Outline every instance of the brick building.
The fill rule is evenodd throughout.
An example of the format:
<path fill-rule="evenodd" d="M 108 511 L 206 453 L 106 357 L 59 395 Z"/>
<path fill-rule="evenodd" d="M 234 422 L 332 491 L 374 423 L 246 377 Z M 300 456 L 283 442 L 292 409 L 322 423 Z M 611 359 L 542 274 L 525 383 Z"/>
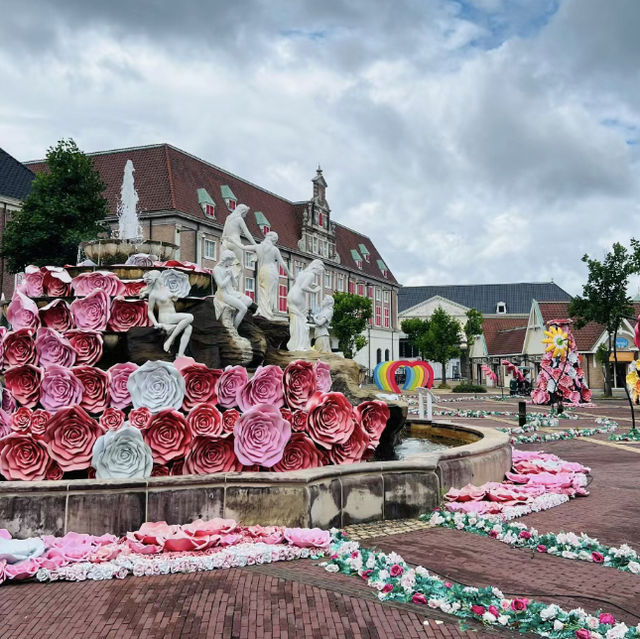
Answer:
<path fill-rule="evenodd" d="M 257 242 L 271 229 L 278 233 L 281 252 L 293 276 L 313 259 L 320 258 L 326 264 L 321 293 L 311 303 L 319 303 L 322 296 L 337 291 L 351 292 L 371 298 L 374 311 L 368 334 L 370 344 L 357 354 L 356 360 L 369 369 L 375 366 L 375 353 L 389 359 L 398 356 L 397 300 L 398 283 L 369 237 L 334 221 L 326 196 L 327 183 L 319 167 L 313 180 L 310 200 L 293 202 L 168 144 L 148 146 L 108 151 L 89 154 L 107 187 L 106 194 L 112 214 L 110 220 L 115 226 L 125 163 L 132 160 L 143 234 L 146 238 L 174 243 L 179 246 L 179 257 L 211 269 L 215 266 L 220 254 L 220 239 L 225 219 L 238 203 L 251 207 L 245 222 Z M 257 285 L 255 268 L 250 251 L 246 252 L 242 285 L 245 293 L 255 299 Z M 280 311 L 286 312 L 286 297 L 290 283 L 283 273 L 280 282 Z M 47 169 L 43 160 L 25 163 L 34 172 Z"/>

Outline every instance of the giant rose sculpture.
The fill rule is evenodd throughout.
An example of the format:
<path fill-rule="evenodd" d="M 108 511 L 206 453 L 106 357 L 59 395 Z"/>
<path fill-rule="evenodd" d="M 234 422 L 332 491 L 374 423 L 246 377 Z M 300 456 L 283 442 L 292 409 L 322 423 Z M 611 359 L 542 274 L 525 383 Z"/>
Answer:
<path fill-rule="evenodd" d="M 92 466 L 96 469 L 96 479 L 123 478 L 145 478 L 150 477 L 153 464 L 152 452 L 148 445 L 143 441 L 142 433 L 137 429 L 126 424 L 116 431 L 109 431 L 97 439 L 93 447 L 92 456 Z"/>
<path fill-rule="evenodd" d="M 129 376 L 127 386 L 134 408 L 147 407 L 153 414 L 168 408 L 181 409 L 185 395 L 185 380 L 174 365 L 163 361 L 148 361 Z"/>
<path fill-rule="evenodd" d="M 259 404 L 252 407 L 239 418 L 234 427 L 235 445 L 235 453 L 242 464 L 247 465 L 257 464 L 266 467 L 272 467 L 282 459 L 285 447 L 291 436 L 291 428 L 289 424 L 282 416 L 278 408 L 270 404 Z"/>

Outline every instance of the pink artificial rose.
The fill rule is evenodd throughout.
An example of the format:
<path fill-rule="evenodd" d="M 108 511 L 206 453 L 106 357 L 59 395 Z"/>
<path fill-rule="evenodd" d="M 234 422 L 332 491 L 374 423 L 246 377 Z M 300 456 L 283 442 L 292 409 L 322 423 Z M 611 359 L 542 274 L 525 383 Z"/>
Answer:
<path fill-rule="evenodd" d="M 96 289 L 85 297 L 76 299 L 71 304 L 70 310 L 76 327 L 81 330 L 96 331 L 105 331 L 110 314 L 110 299 L 103 289 Z"/>
<path fill-rule="evenodd" d="M 92 331 L 71 330 L 65 334 L 76 354 L 76 364 L 92 366 L 96 364 L 102 356 L 103 352 L 103 337 L 99 332 Z"/>
<path fill-rule="evenodd" d="M 474 615 L 481 616 L 486 612 L 486 610 L 483 606 L 479 605 L 471 605 L 471 610 Z"/>
<path fill-rule="evenodd" d="M 325 393 L 330 391 L 332 383 L 330 365 L 321 361 L 317 361 L 315 365 L 316 383 L 317 391 L 320 392 Z"/>
<path fill-rule="evenodd" d="M 115 431 L 120 429 L 123 425 L 125 421 L 125 415 L 123 411 L 113 407 L 107 407 L 100 417 L 99 422 L 101 426 L 107 430 L 111 430 Z"/>
<path fill-rule="evenodd" d="M 356 409 L 356 413 L 355 417 L 356 421 L 360 423 L 369 437 L 369 442 L 368 447 L 373 450 L 378 446 L 382 434 L 386 426 L 390 416 L 389 408 L 387 404 L 379 400 L 363 401 Z"/>
<path fill-rule="evenodd" d="M 255 464 L 270 468 L 282 459 L 285 447 L 291 436 L 291 428 L 287 421 L 282 418 L 278 407 L 271 404 L 260 404 L 251 408 L 240 416 L 234 428 L 234 449 L 238 458 L 242 464 L 248 466 Z"/>
<path fill-rule="evenodd" d="M 0 473 L 8 480 L 21 480 L 30 481 L 43 480 L 46 475 L 47 468 L 50 462 L 49 454 L 44 443 L 28 434 L 12 433 L 0 439 Z"/>
<path fill-rule="evenodd" d="M 30 431 L 33 436 L 39 438 L 43 437 L 45 432 L 46 426 L 51 416 L 49 412 L 41 409 L 37 409 L 31 414 L 30 423 Z"/>
<path fill-rule="evenodd" d="M 283 418 L 291 425 L 292 425 L 293 419 L 293 413 L 287 408 L 283 407 L 279 410 Z"/>
<path fill-rule="evenodd" d="M 160 411 L 153 416 L 150 425 L 142 432 L 144 440 L 152 450 L 154 463 L 165 464 L 170 461 L 185 456 L 189 450 L 192 439 L 191 431 L 183 415 L 175 410 L 166 409 Z"/>
<path fill-rule="evenodd" d="M 110 387 L 111 405 L 116 408 L 123 409 L 127 408 L 131 403 L 131 396 L 128 390 L 127 385 L 129 377 L 138 367 L 135 363 L 128 362 L 113 365 L 108 371 L 110 379 Z"/>
<path fill-rule="evenodd" d="M 42 327 L 37 332 L 35 343 L 39 356 L 40 365 L 45 368 L 54 365 L 66 367 L 70 367 L 74 365 L 76 358 L 76 353 L 71 344 L 63 335 L 50 328 Z"/>
<path fill-rule="evenodd" d="M 362 460 L 365 453 L 369 447 L 369 437 L 360 424 L 356 424 L 351 435 L 347 441 L 341 444 L 335 444 L 329 451 L 329 458 L 333 464 L 343 464 L 356 463 Z"/>
<path fill-rule="evenodd" d="M 20 366 L 26 364 L 37 364 L 36 344 L 33 338 L 33 331 L 30 329 L 20 329 L 20 330 L 9 332 L 5 334 L 2 344 L 5 363 L 8 366 Z"/>
<path fill-rule="evenodd" d="M 382 592 L 387 593 L 392 591 L 394 587 L 393 584 L 389 583 L 388 583 L 384 585 L 382 589 Z"/>
<path fill-rule="evenodd" d="M 307 426 L 307 431 L 310 436 L 319 446 L 330 450 L 334 445 L 345 443 L 352 435 L 355 425 L 353 418 L 353 408 L 346 397 L 342 393 L 330 392 L 325 394 L 317 393 L 310 399 L 307 407 L 309 414 Z"/>
<path fill-rule="evenodd" d="M 519 534 L 519 537 L 525 539 L 530 539 L 532 536 L 530 532 L 526 530 L 521 530 Z"/>
<path fill-rule="evenodd" d="M 395 564 L 390 567 L 389 572 L 390 576 L 394 577 L 398 577 L 402 575 L 404 571 L 403 567 L 398 564 Z"/>
<path fill-rule="evenodd" d="M 306 432 L 307 428 L 308 418 L 309 414 L 304 410 L 297 410 L 293 412 L 291 422 L 292 430 L 296 432 Z"/>
<path fill-rule="evenodd" d="M 45 271 L 43 282 L 43 291 L 45 296 L 52 297 L 67 297 L 70 293 L 70 288 L 71 278 L 67 271 L 60 267 L 48 267 L 42 267 Z"/>
<path fill-rule="evenodd" d="M 45 272 L 36 266 L 30 265 L 25 268 L 25 274 L 19 288 L 22 293 L 31 298 L 44 296 L 43 283 Z"/>
<path fill-rule="evenodd" d="M 83 395 L 84 389 L 82 382 L 76 377 L 71 369 L 56 365 L 52 365 L 45 369 L 40 390 L 40 401 L 43 407 L 50 412 L 54 413 L 64 407 L 80 404 Z"/>
<path fill-rule="evenodd" d="M 79 406 L 72 406 L 60 409 L 49 421 L 47 425 L 44 438 L 50 455 L 59 465 L 63 471 L 81 470 L 89 468 L 91 462 L 93 447 L 98 437 L 105 433 L 105 429 L 93 419 Z"/>
<path fill-rule="evenodd" d="M 7 388 L 16 401 L 25 406 L 32 408 L 38 403 L 40 396 L 42 377 L 42 370 L 32 365 L 24 365 L 9 368 L 5 373 L 4 381 Z"/>
<path fill-rule="evenodd" d="M 309 399 L 317 390 L 317 385 L 315 369 L 312 363 L 304 360 L 298 360 L 290 363 L 285 369 L 283 375 L 284 397 L 287 405 L 292 409 L 304 409 Z"/>
<path fill-rule="evenodd" d="M 412 603 L 417 604 L 425 604 L 427 603 L 427 599 L 424 594 L 420 593 L 414 593 L 412 596 Z"/>
<path fill-rule="evenodd" d="M 581 403 L 580 402 L 580 393 L 577 391 L 573 391 L 569 393 L 569 399 L 570 403 L 575 404 Z"/>
<path fill-rule="evenodd" d="M 246 412 L 256 405 L 268 404 L 278 409 L 282 407 L 284 403 L 283 372 L 279 366 L 272 365 L 258 367 L 253 376 L 241 390 L 238 394 L 238 404 L 241 411 Z"/>
<path fill-rule="evenodd" d="M 125 291 L 124 295 L 128 297 L 139 297 L 141 290 L 145 288 L 146 284 L 143 279 L 138 279 L 134 280 L 128 280 L 124 282 L 125 287 Z"/>
<path fill-rule="evenodd" d="M 576 639 L 589 639 L 591 638 L 591 634 L 589 630 L 584 628 L 583 628 L 576 630 L 575 635 Z"/>
<path fill-rule="evenodd" d="M 194 437 L 198 435 L 203 435 L 215 438 L 225 437 L 230 433 L 223 432 L 223 420 L 222 415 L 213 403 L 202 403 L 194 406 L 187 416 L 187 421 Z"/>
<path fill-rule="evenodd" d="M 531 394 L 531 398 L 533 403 L 539 405 L 544 405 L 548 404 L 550 400 L 550 396 L 548 392 L 543 390 L 534 390 Z"/>
<path fill-rule="evenodd" d="M 6 315 L 9 322 L 13 330 L 28 329 L 34 331 L 39 327 L 40 323 L 38 308 L 35 302 L 25 295 L 16 289 L 12 297 L 12 300 L 7 308 Z"/>
<path fill-rule="evenodd" d="M 30 431 L 31 419 L 33 414 L 31 409 L 26 407 L 20 407 L 11 417 L 11 426 L 13 431 L 26 433 Z"/>
<path fill-rule="evenodd" d="M 84 388 L 82 398 L 80 404 L 87 412 L 95 414 L 102 413 L 109 405 L 110 400 L 109 393 L 110 382 L 108 373 L 100 369 L 89 366 L 77 366 L 72 369 L 74 374 L 80 381 Z"/>
<path fill-rule="evenodd" d="M 62 333 L 66 332 L 72 328 L 73 323 L 69 306 L 65 300 L 59 298 L 54 300 L 45 306 L 39 309 L 39 315 L 42 326 L 44 326 Z"/>
<path fill-rule="evenodd" d="M 545 545 L 541 544 L 539 544 L 536 548 L 537 551 L 542 553 L 546 553 L 547 551 L 547 549 Z"/>
<path fill-rule="evenodd" d="M 615 624 L 615 620 L 614 616 L 610 613 L 601 613 L 599 617 L 599 620 L 601 624 L 608 625 L 613 625 Z"/>
<path fill-rule="evenodd" d="M 496 617 L 500 616 L 500 612 L 496 606 L 492 605 L 491 604 L 488 608 L 488 612 L 495 616 Z"/>
<path fill-rule="evenodd" d="M 605 558 L 602 554 L 596 551 L 593 551 L 591 557 L 592 555 L 592 560 L 596 563 L 603 563 Z"/>
<path fill-rule="evenodd" d="M 240 416 L 240 412 L 234 408 L 225 410 L 222 414 L 223 427 L 223 431 L 225 434 L 229 434 L 233 433 L 235 425 L 237 421 Z"/>
<path fill-rule="evenodd" d="M 580 392 L 583 402 L 588 403 L 591 401 L 592 397 L 592 392 L 589 388 L 583 387 Z"/>
<path fill-rule="evenodd" d="M 248 382 L 248 375 L 246 369 L 241 366 L 227 366 L 218 379 L 216 386 L 216 392 L 218 399 L 218 404 L 225 408 L 233 408 L 238 406 L 238 395 Z"/>
<path fill-rule="evenodd" d="M 125 333 L 134 327 L 146 327 L 151 325 L 148 313 L 148 304 L 146 300 L 128 300 L 120 296 L 113 299 L 111 304 L 110 317 L 108 326 L 110 331 Z"/>
<path fill-rule="evenodd" d="M 129 423 L 130 425 L 139 429 L 140 430 L 144 430 L 150 425 L 151 421 L 152 415 L 150 411 L 147 407 L 139 407 L 139 408 L 131 410 L 128 417 Z"/>
<path fill-rule="evenodd" d="M 520 612 L 526 610 L 528 605 L 529 600 L 525 598 L 514 598 L 511 603 L 511 609 L 517 612 Z"/>
<path fill-rule="evenodd" d="M 118 277 L 115 273 L 108 271 L 95 271 L 78 274 L 70 283 L 74 290 L 74 294 L 79 297 L 87 296 L 95 290 L 100 289 L 104 291 L 107 295 L 112 297 L 125 295 L 125 285 Z"/>
<path fill-rule="evenodd" d="M 271 468 L 276 472 L 283 472 L 299 470 L 318 467 L 326 465 L 328 461 L 326 454 L 319 451 L 312 440 L 305 433 L 293 433 L 283 452 L 282 459 Z"/>
<path fill-rule="evenodd" d="M 330 532 L 319 528 L 285 528 L 284 533 L 284 537 L 289 544 L 301 548 L 318 548 L 323 549 L 328 548 L 331 542 L 331 536 Z"/>
<path fill-rule="evenodd" d="M 199 434 L 193 441 L 190 449 L 185 459 L 183 470 L 184 474 L 207 474 L 242 471 L 243 467 L 235 455 L 233 441 L 229 439 L 221 439 Z"/>
<path fill-rule="evenodd" d="M 7 579 L 16 580 L 23 580 L 32 578 L 40 568 L 40 564 L 37 558 L 30 558 L 14 564 L 9 564 L 5 566 L 5 575 Z"/>
<path fill-rule="evenodd" d="M 49 481 L 55 481 L 63 479 L 64 472 L 60 466 L 55 461 L 51 460 L 51 461 L 47 468 L 46 472 L 45 479 Z"/>
<path fill-rule="evenodd" d="M 198 404 L 209 403 L 216 404 L 218 400 L 216 393 L 216 385 L 223 372 L 221 369 L 211 369 L 203 364 L 194 363 L 184 366 L 176 365 L 184 379 L 185 383 L 185 396 L 182 408 L 186 411 L 190 410 Z"/>

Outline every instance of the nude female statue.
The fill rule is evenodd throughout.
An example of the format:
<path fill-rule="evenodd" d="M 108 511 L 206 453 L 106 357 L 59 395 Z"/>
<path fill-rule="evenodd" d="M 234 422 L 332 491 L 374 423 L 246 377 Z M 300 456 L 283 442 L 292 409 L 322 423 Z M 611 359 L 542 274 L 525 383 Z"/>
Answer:
<path fill-rule="evenodd" d="M 255 315 L 260 315 L 265 318 L 271 320 L 275 319 L 275 315 L 278 311 L 278 292 L 280 273 L 280 267 L 284 270 L 287 276 L 290 277 L 289 270 L 276 245 L 278 240 L 278 234 L 272 231 L 266 234 L 264 240 L 255 248 L 258 270 L 257 276 L 258 284 L 258 309 Z"/>
<path fill-rule="evenodd" d="M 162 330 L 168 334 L 163 346 L 165 351 L 169 352 L 174 341 L 181 335 L 177 357 L 183 357 L 192 333 L 192 323 L 195 317 L 189 313 L 177 313 L 175 309 L 175 302 L 178 298 L 165 286 L 161 279 L 161 272 L 157 270 L 145 272 L 144 279 L 146 286 L 140 293 L 141 298 L 148 297 L 148 317 L 154 327 Z M 155 313 L 157 308 L 157 318 Z"/>
<path fill-rule="evenodd" d="M 309 309 L 306 293 L 316 293 L 321 290 L 321 286 L 315 283 L 316 276 L 322 276 L 324 269 L 323 261 L 315 259 L 306 268 L 299 272 L 287 296 L 290 324 L 290 339 L 287 344 L 287 350 L 292 351 L 298 351 L 311 350 L 308 319 Z"/>
<path fill-rule="evenodd" d="M 232 251 L 240 266 L 239 274 L 243 267 L 243 253 L 245 249 L 254 251 L 257 244 L 253 238 L 247 227 L 244 219 L 250 208 L 244 204 L 239 204 L 230 214 L 225 221 L 221 238 L 222 249 Z M 249 241 L 248 245 L 243 244 L 241 238 L 243 234 Z"/>
<path fill-rule="evenodd" d="M 215 296 L 219 303 L 228 305 L 237 311 L 233 323 L 236 330 L 240 324 L 253 300 L 246 295 L 238 291 L 238 279 L 234 272 L 233 266 L 236 258 L 232 250 L 223 250 L 220 261 L 215 267 L 213 272 L 214 278 L 217 288 Z"/>

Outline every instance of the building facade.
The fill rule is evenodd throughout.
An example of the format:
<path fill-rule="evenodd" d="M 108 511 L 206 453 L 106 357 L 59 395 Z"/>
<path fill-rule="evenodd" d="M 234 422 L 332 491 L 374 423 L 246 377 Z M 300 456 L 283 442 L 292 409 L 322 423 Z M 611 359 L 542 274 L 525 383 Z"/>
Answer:
<path fill-rule="evenodd" d="M 320 167 L 312 179 L 310 200 L 293 202 L 170 145 L 162 144 L 88 154 L 106 185 L 112 225 L 117 227 L 117 211 L 126 160 L 132 160 L 142 228 L 145 238 L 175 243 L 179 248 L 179 258 L 207 268 L 215 267 L 221 252 L 220 238 L 226 217 L 242 202 L 251 208 L 245 219 L 253 238 L 259 242 L 269 230 L 279 234 L 278 245 L 293 277 L 314 259 L 321 259 L 326 267 L 321 283 L 322 291 L 312 296 L 311 305 L 319 305 L 323 297 L 336 291 L 356 293 L 372 300 L 373 317 L 367 330 L 369 344 L 356 355 L 356 361 L 370 370 L 375 364 L 375 352 L 388 353 L 391 358 L 398 355 L 397 301 L 399 285 L 370 238 L 335 221 L 326 194 L 328 185 Z M 256 269 L 251 251 L 245 251 L 242 290 L 255 300 L 257 293 Z M 282 270 L 279 288 L 279 311 L 287 313 L 286 298 L 291 281 Z M 25 163 L 35 172 L 47 169 L 43 161 Z"/>

